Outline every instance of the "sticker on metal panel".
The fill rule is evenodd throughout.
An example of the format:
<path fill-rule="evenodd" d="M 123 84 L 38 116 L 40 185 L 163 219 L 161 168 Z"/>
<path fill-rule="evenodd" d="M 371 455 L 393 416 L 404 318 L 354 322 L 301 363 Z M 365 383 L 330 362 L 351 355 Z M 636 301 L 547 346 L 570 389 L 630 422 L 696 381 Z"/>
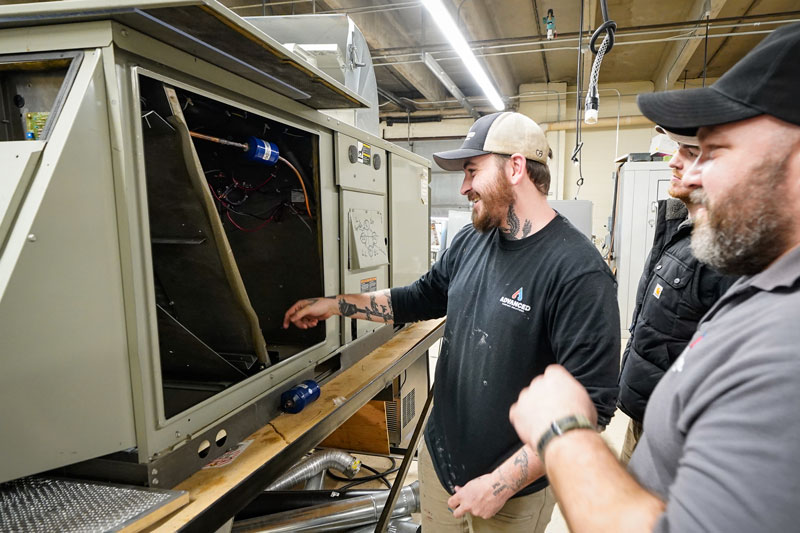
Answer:
<path fill-rule="evenodd" d="M 367 165 L 371 165 L 371 146 L 365 143 L 357 142 L 358 154 L 358 162 Z"/>
<path fill-rule="evenodd" d="M 372 277 L 360 280 L 360 292 L 363 293 L 373 292 L 377 290 L 377 277 Z"/>
<path fill-rule="evenodd" d="M 201 468 L 203 469 L 220 468 L 228 465 L 235 461 L 242 452 L 254 441 L 252 440 L 246 440 L 241 442 L 234 448 L 226 452 L 222 455 Z"/>

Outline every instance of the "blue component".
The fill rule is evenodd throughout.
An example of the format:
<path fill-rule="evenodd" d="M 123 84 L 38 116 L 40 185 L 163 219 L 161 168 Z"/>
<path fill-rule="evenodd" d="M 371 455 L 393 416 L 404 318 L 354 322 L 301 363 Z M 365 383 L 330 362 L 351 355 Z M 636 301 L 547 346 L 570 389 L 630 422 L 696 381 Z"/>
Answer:
<path fill-rule="evenodd" d="M 250 136 L 247 142 L 248 148 L 245 155 L 249 160 L 265 164 L 269 166 L 273 166 L 277 163 L 279 156 L 279 152 L 278 147 L 274 144 L 252 136 Z"/>
<path fill-rule="evenodd" d="M 25 135 L 27 141 L 28 140 L 32 140 L 36 137 L 34 137 L 34 132 L 32 131 L 27 131 Z"/>
<path fill-rule="evenodd" d="M 294 414 L 303 410 L 306 406 L 319 398 L 320 394 L 320 387 L 314 380 L 307 380 L 289 390 L 281 394 L 281 407 L 283 411 Z"/>

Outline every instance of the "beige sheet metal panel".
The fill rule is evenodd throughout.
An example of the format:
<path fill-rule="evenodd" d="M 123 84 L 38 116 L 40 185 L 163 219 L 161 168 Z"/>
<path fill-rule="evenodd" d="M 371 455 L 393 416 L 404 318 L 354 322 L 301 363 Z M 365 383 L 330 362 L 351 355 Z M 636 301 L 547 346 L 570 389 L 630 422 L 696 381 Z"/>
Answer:
<path fill-rule="evenodd" d="M 44 149 L 38 171 L 21 206 L 0 260 L 0 336 L 3 340 L 3 370 L 0 374 L 0 419 L 4 433 L 0 443 L 0 481 L 72 463 L 135 445 L 132 401 L 123 302 L 121 272 L 104 81 L 98 51 L 88 51 L 59 118 Z"/>
<path fill-rule="evenodd" d="M 132 218 L 126 241 L 135 266 L 130 288 L 132 299 L 137 301 L 136 317 L 131 326 L 131 335 L 136 337 L 139 349 L 131 354 L 132 364 L 142 381 L 136 392 L 137 445 L 140 451 L 140 460 L 182 443 L 190 436 L 223 419 L 241 407 L 253 401 L 334 352 L 341 344 L 338 321 L 326 321 L 326 341 L 305 351 L 306 356 L 291 358 L 245 380 L 169 419 L 164 419 L 161 380 L 153 288 L 152 258 L 149 246 L 139 247 L 139 240 L 148 241 L 150 230 L 144 180 L 137 180 L 128 193 L 126 209 Z M 137 75 L 141 75 L 162 81 L 172 86 L 188 90 L 224 103 L 319 135 L 321 217 L 323 221 L 322 242 L 324 260 L 323 281 L 326 295 L 340 292 L 339 242 L 337 238 L 340 224 L 338 191 L 334 183 L 333 140 L 332 134 L 296 116 L 271 108 L 270 102 L 244 103 L 240 95 L 196 80 L 177 72 L 152 65 L 154 70 L 137 67 L 143 63 L 152 66 L 144 58 L 123 54 L 117 60 L 126 76 L 119 78 L 123 94 L 132 94 L 130 102 L 138 102 Z M 141 110 L 136 104 L 125 106 L 125 123 L 122 130 L 133 139 L 142 138 Z M 144 176 L 144 153 L 128 154 L 136 159 L 136 174 Z"/>
<path fill-rule="evenodd" d="M 170 43 L 177 48 L 222 67 L 229 71 L 314 108 L 348 108 L 369 106 L 366 100 L 303 59 L 216 1 L 211 0 L 74 0 L 69 2 L 33 2 L 0 7 L 0 28 L 12 28 L 34 25 L 57 24 L 103 20 L 115 20 L 161 41 Z"/>
<path fill-rule="evenodd" d="M 430 190 L 429 186 L 430 168 L 390 152 L 389 157 L 389 202 L 392 207 L 389 232 L 391 269 L 391 286 L 403 286 L 412 283 L 428 270 L 430 265 Z"/>
<path fill-rule="evenodd" d="M 388 257 L 378 261 L 375 265 L 365 268 L 360 268 L 354 260 L 357 250 L 352 238 L 344 234 L 342 239 L 343 247 L 342 257 L 348 262 L 342 266 L 343 278 L 343 293 L 364 293 L 389 288 L 389 274 Z M 348 234 L 353 220 L 358 220 L 365 212 L 374 218 L 382 218 L 380 225 L 382 232 L 374 236 L 374 240 L 381 240 L 385 243 L 388 236 L 385 230 L 388 226 L 385 222 L 385 215 L 387 211 L 387 200 L 385 196 L 351 191 L 340 191 L 341 200 L 342 228 L 348 228 Z M 356 337 L 360 338 L 382 326 L 382 324 L 363 320 L 356 320 Z M 345 318 L 343 331 L 345 343 L 354 339 L 353 333 L 352 320 Z"/>
<path fill-rule="evenodd" d="M 0 254 L 8 231 L 22 199 L 45 144 L 43 141 L 13 141 L 0 143 L 0 161 L 4 161 L 3 178 L 0 182 Z"/>
<path fill-rule="evenodd" d="M 386 151 L 368 142 L 364 142 L 339 132 L 335 134 L 336 144 L 336 156 L 337 184 L 343 189 L 381 194 L 385 194 L 387 190 Z"/>

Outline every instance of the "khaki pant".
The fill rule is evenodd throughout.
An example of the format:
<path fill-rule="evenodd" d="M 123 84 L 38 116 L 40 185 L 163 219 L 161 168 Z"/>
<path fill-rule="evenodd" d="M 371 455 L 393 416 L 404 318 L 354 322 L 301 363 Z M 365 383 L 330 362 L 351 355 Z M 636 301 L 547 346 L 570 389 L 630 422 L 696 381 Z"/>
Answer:
<path fill-rule="evenodd" d="M 630 419 L 627 429 L 624 441 L 620 455 L 620 461 L 624 466 L 628 464 L 639 440 L 643 431 L 643 427 L 642 424 L 632 419 Z"/>
<path fill-rule="evenodd" d="M 448 508 L 447 501 L 451 496 L 441 485 L 434 469 L 427 447 L 423 441 L 419 454 L 418 470 L 420 485 L 422 528 L 423 533 L 482 533 L 491 532 L 514 533 L 543 533 L 550 520 L 555 504 L 555 500 L 552 490 L 549 486 L 545 489 L 526 496 L 509 499 L 501 510 L 493 518 L 486 520 L 466 514 L 463 518 L 456 519 Z"/>

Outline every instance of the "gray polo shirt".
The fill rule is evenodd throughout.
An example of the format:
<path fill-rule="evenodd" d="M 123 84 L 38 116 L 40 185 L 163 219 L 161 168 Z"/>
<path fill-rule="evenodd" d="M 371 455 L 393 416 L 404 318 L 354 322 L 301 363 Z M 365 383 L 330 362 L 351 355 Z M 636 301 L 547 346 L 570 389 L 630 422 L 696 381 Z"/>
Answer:
<path fill-rule="evenodd" d="M 655 389 L 644 417 L 644 433 L 628 468 L 640 483 L 667 502 L 666 512 L 659 518 L 655 532 L 719 531 L 727 533 L 800 531 L 800 246 L 796 247 L 760 274 L 739 280 L 706 314 L 692 340 Z"/>

